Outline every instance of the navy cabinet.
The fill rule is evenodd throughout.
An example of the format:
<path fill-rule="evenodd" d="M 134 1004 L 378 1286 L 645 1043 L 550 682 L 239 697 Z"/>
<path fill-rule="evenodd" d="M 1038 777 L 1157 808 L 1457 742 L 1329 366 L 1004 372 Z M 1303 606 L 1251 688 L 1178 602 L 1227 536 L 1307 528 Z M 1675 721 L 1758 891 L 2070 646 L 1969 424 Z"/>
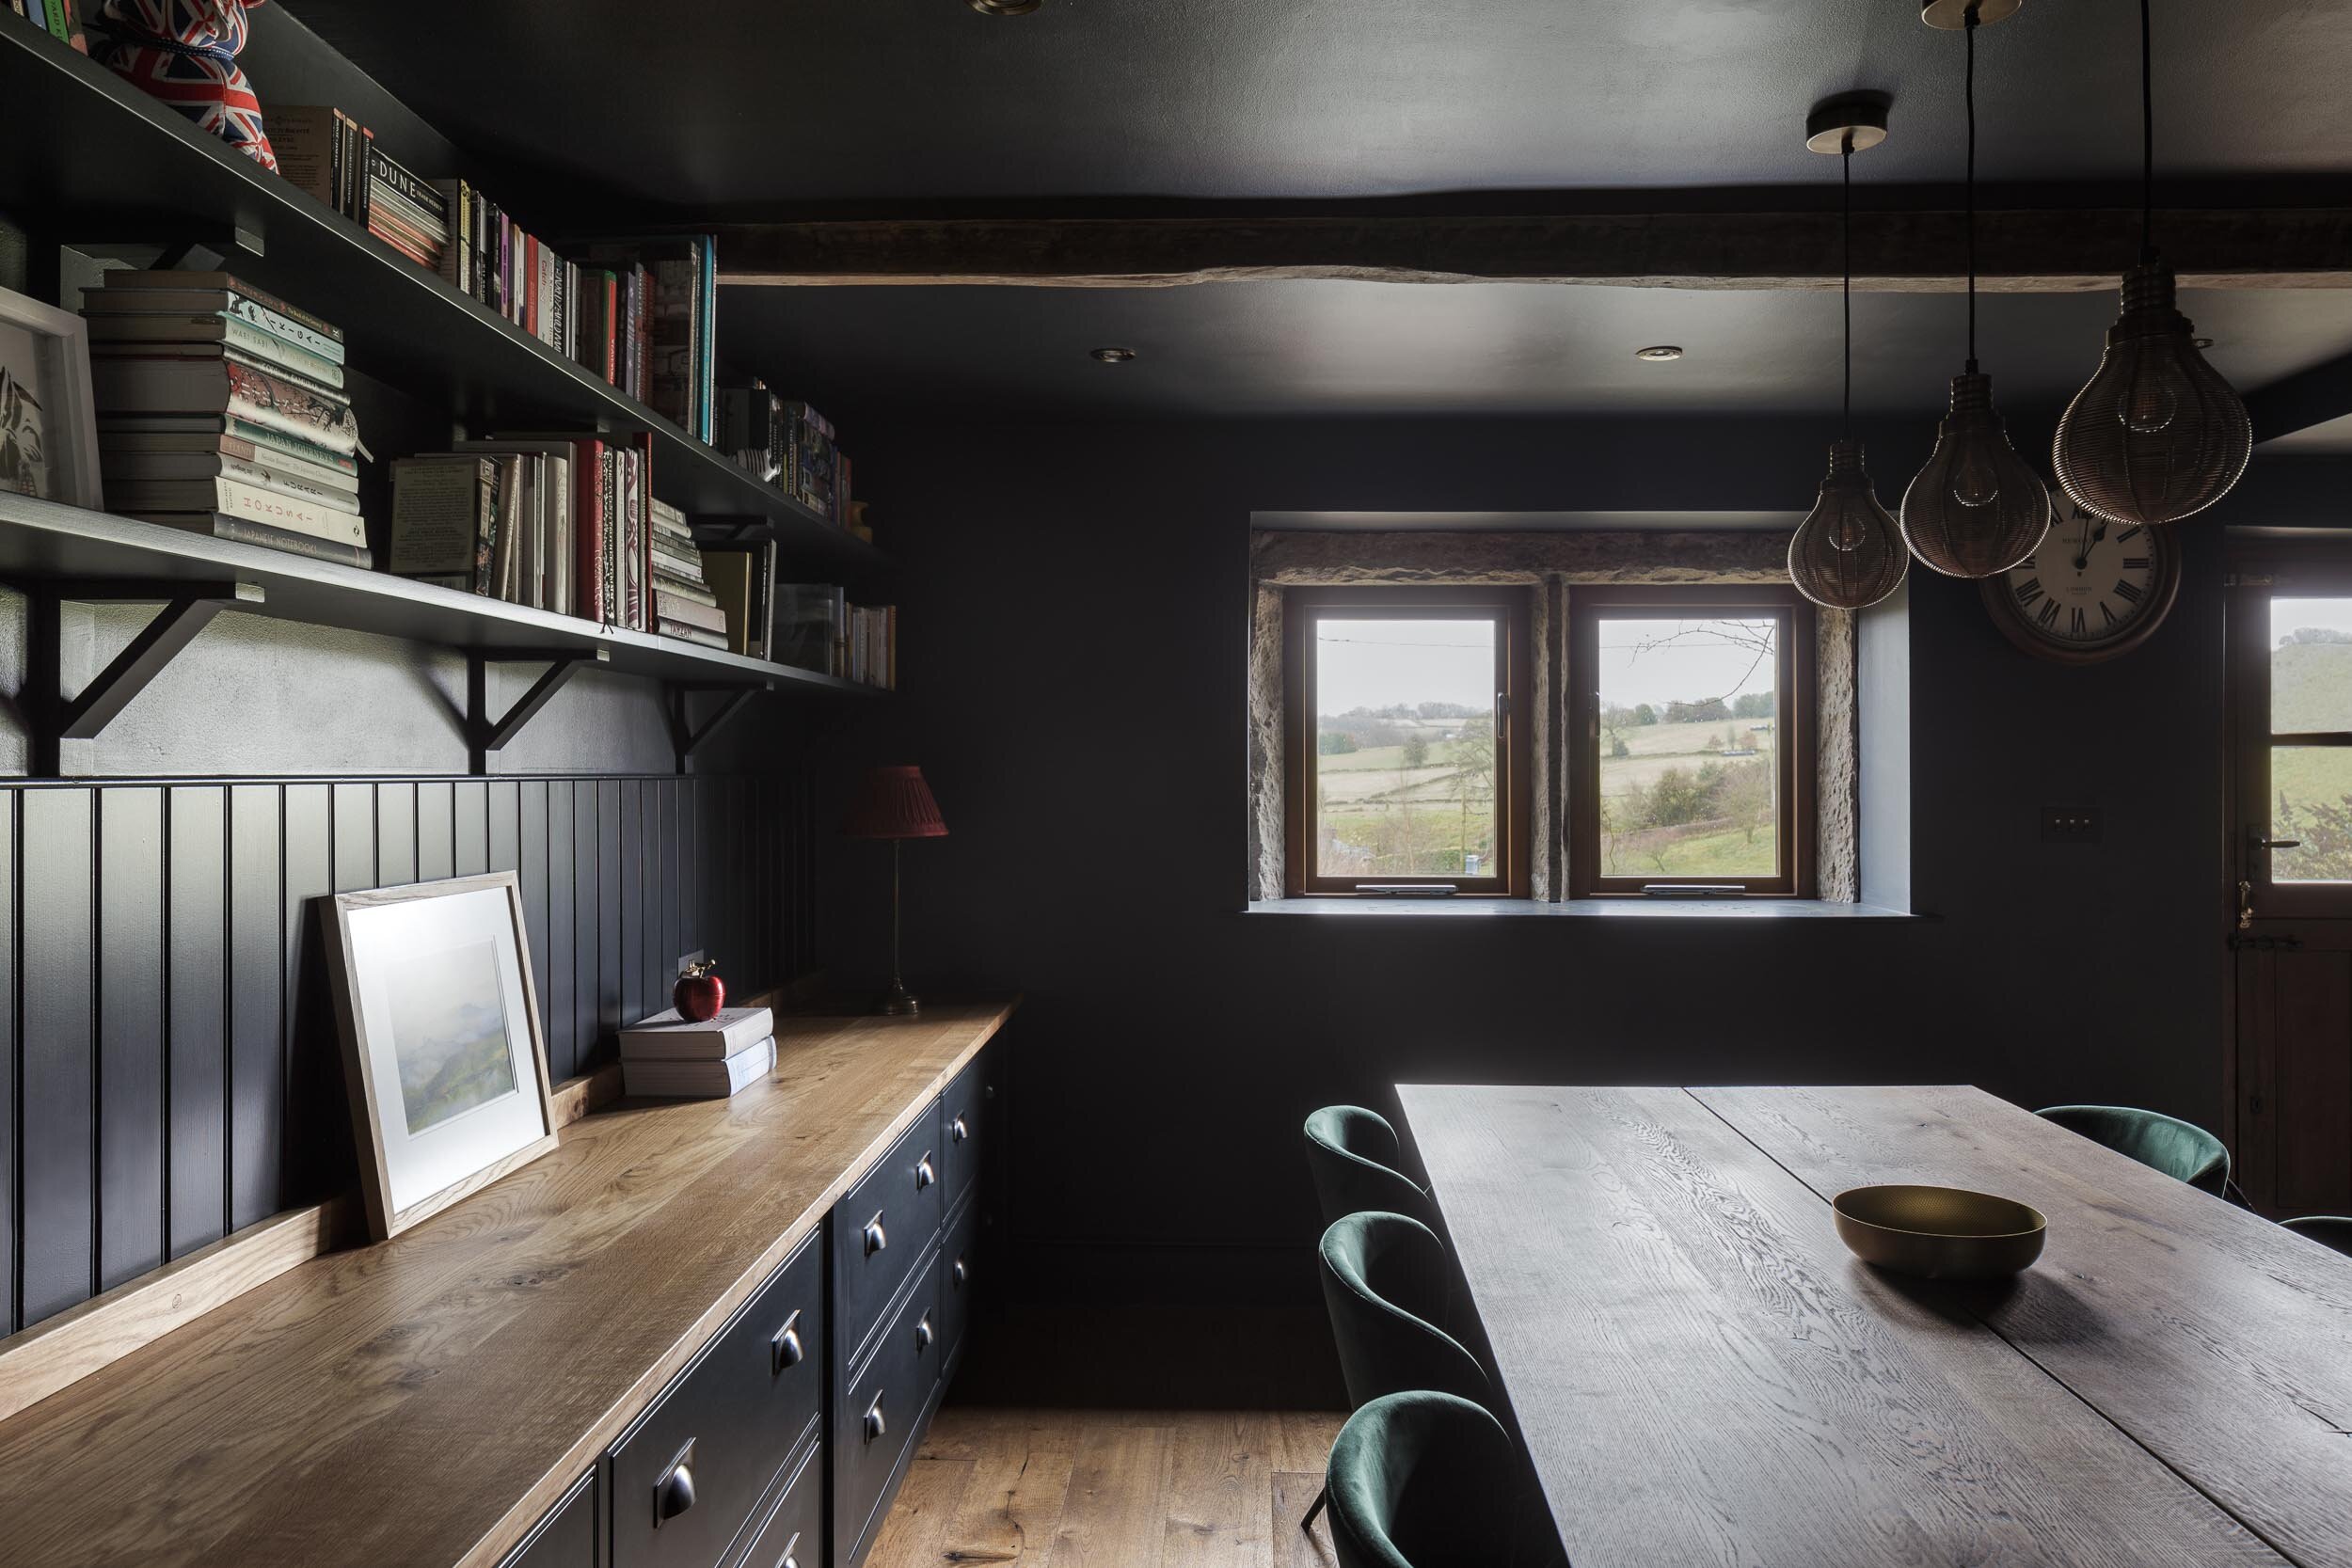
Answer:
<path fill-rule="evenodd" d="M 601 1536 L 598 1502 L 598 1470 L 592 1469 L 579 1480 L 502 1561 L 500 1568 L 604 1568 L 599 1550 Z"/>

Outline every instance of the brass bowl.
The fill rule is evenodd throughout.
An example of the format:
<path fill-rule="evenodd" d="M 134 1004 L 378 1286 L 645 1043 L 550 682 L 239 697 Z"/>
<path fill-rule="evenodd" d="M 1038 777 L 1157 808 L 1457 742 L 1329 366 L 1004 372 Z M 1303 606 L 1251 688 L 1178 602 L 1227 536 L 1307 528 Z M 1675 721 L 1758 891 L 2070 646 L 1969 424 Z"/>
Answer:
<path fill-rule="evenodd" d="M 1892 1272 L 1931 1279 L 1990 1279 L 2013 1275 L 2032 1264 L 2043 1249 L 2047 1224 L 2044 1214 L 2029 1206 L 1994 1196 L 1955 1188 L 1919 1185 L 1874 1185 L 1847 1190 L 1834 1199 L 1835 1224 L 1841 1240 L 1863 1261 Z"/>

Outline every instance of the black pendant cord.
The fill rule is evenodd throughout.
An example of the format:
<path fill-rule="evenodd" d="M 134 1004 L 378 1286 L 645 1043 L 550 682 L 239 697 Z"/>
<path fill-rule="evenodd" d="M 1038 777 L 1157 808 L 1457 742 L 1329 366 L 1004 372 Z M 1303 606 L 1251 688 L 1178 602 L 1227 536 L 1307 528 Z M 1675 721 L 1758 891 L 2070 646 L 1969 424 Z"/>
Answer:
<path fill-rule="evenodd" d="M 1965 218 L 1967 268 L 1968 336 L 1967 374 L 1978 374 L 1977 332 L 1977 270 L 1976 199 L 1975 187 L 1977 152 L 1976 114 L 1974 89 L 1976 57 L 1974 39 L 1979 22 L 1974 5 L 1964 14 L 1963 29 L 1965 42 L 1964 99 L 1966 124 Z"/>
<path fill-rule="evenodd" d="M 1852 388 L 1851 313 L 1851 164 L 1853 150 L 1853 133 L 1849 129 L 1841 150 L 1842 197 L 1841 217 L 1843 285 L 1844 381 L 1842 414 L 1842 434 L 1845 440 L 1851 440 L 1851 395 Z"/>
<path fill-rule="evenodd" d="M 2156 253 L 2153 238 L 2153 59 L 2151 37 L 2151 0 L 2140 0 L 2143 143 L 2143 230 L 2141 259 L 2143 263 L 2153 261 Z"/>

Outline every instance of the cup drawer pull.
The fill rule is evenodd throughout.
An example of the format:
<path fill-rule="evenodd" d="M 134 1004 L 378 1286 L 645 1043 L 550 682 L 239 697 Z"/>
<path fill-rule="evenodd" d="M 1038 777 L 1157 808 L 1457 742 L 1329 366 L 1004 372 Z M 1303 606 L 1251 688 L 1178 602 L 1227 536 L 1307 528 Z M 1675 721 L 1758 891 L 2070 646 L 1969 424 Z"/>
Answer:
<path fill-rule="evenodd" d="M 953 1262 L 951 1268 L 951 1275 L 954 1285 L 961 1287 L 968 1281 L 969 1270 L 965 1259 L 960 1255 Z"/>
<path fill-rule="evenodd" d="M 951 1141 L 957 1144 L 964 1142 L 969 1136 L 969 1130 L 965 1119 L 961 1114 L 953 1118 L 950 1126 Z"/>
<path fill-rule="evenodd" d="M 865 1440 L 869 1443 L 879 1439 L 887 1433 L 887 1425 L 882 1407 L 882 1394 L 878 1392 L 863 1416 L 862 1428 Z"/>
<path fill-rule="evenodd" d="M 932 1345 L 935 1336 L 930 1314 L 926 1313 L 917 1322 L 914 1335 L 918 1349 L 928 1349 Z"/>
<path fill-rule="evenodd" d="M 655 1527 L 658 1530 L 663 1523 L 689 1511 L 696 1503 L 696 1490 L 691 1465 L 694 1455 L 694 1443 L 691 1438 L 654 1485 Z"/>
<path fill-rule="evenodd" d="M 797 1328 L 803 1313 L 796 1308 L 771 1338 L 771 1375 L 776 1375 L 804 1360 L 804 1346 Z"/>
<path fill-rule="evenodd" d="M 926 1189 L 936 1181 L 936 1175 L 931 1155 L 927 1152 L 917 1163 L 914 1168 L 914 1183 L 918 1192 Z"/>
<path fill-rule="evenodd" d="M 887 1245 L 887 1238 L 882 1222 L 882 1214 L 879 1212 L 863 1227 L 862 1235 L 865 1256 L 871 1257 L 883 1251 Z"/>

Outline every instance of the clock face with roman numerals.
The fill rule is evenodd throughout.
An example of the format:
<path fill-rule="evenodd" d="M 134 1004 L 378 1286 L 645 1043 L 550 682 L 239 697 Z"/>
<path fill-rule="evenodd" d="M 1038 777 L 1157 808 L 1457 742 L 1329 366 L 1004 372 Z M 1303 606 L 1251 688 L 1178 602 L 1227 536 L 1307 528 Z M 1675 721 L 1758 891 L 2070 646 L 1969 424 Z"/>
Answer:
<path fill-rule="evenodd" d="M 2111 657 L 2137 645 L 2162 622 L 2176 596 L 2180 573 L 2177 543 L 2168 530 L 2106 522 L 2069 503 L 2031 557 L 2006 574 L 1985 580 L 1980 586 L 1989 610 L 2009 638 L 2028 652 L 2066 662 L 2087 662 Z"/>

